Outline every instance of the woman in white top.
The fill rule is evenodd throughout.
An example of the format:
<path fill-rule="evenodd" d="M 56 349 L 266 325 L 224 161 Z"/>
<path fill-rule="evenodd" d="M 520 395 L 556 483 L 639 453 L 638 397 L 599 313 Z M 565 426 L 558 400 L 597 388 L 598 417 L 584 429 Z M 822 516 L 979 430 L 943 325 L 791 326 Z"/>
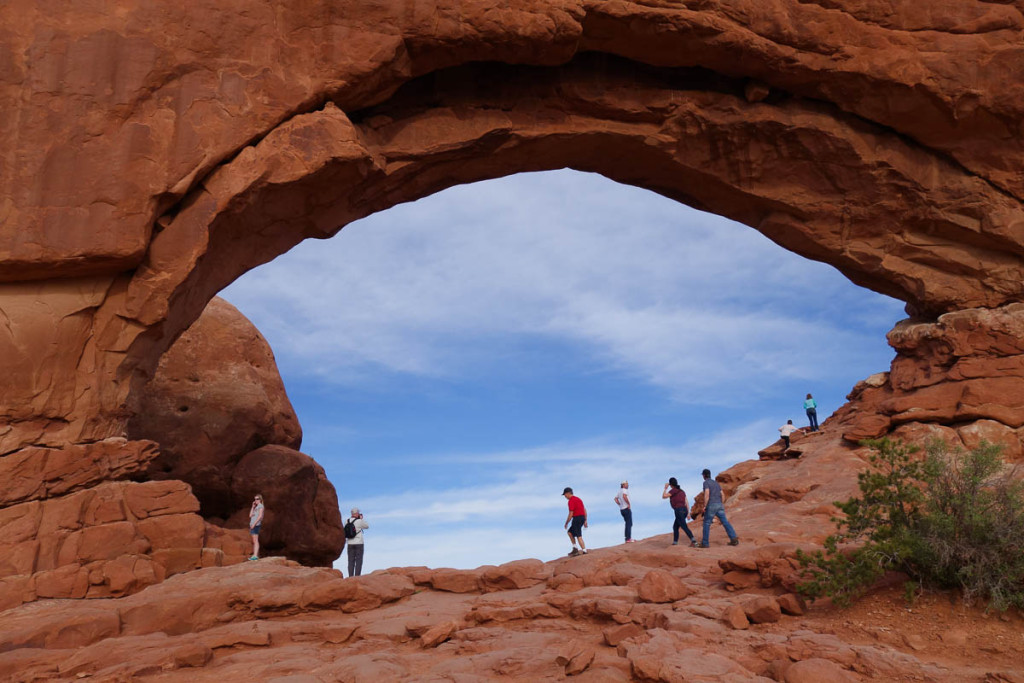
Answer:
<path fill-rule="evenodd" d="M 628 481 L 623 480 L 618 495 L 614 498 L 614 502 L 619 506 L 621 516 L 623 517 L 625 528 L 624 527 L 625 542 L 628 543 L 634 542 L 631 536 L 632 522 L 632 516 L 631 505 L 628 493 L 629 486 Z"/>

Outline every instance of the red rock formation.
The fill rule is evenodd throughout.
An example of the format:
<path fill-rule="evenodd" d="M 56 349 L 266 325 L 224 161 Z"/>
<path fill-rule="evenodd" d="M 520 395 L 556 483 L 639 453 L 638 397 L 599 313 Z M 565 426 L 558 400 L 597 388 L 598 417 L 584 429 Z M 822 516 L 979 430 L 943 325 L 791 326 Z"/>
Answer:
<path fill-rule="evenodd" d="M 1024 181 L 1022 5 L 976 0 L 930 3 L 774 0 L 689 3 L 616 0 L 363 2 L 126 4 L 101 11 L 74 3 L 44 7 L 17 0 L 0 5 L 0 450 L 0 496 L 0 606 L 41 598 L 95 597 L 87 603 L 42 602 L 5 611 L 0 676 L 11 679 L 136 678 L 178 671 L 193 680 L 251 680 L 253 675 L 390 680 L 498 676 L 542 681 L 571 675 L 648 680 L 866 679 L 1009 680 L 1020 677 L 1018 661 L 987 638 L 984 662 L 973 651 L 951 662 L 952 637 L 924 656 L 931 642 L 842 629 L 822 614 L 763 624 L 777 593 L 792 591 L 792 549 L 827 534 L 833 501 L 851 492 L 863 460 L 849 440 L 886 433 L 954 436 L 967 445 L 992 438 L 1020 458 L 1024 403 L 1020 390 L 1020 303 L 1024 297 Z M 157 361 L 227 282 L 308 237 L 329 237 L 356 218 L 452 185 L 522 171 L 563 167 L 597 172 L 747 223 L 787 249 L 833 265 L 855 282 L 905 300 L 917 318 L 889 334 L 898 355 L 890 371 L 858 385 L 822 435 L 802 440 L 800 458 L 745 464 L 722 477 L 743 545 L 685 558 L 647 542 L 515 571 L 387 573 L 342 582 L 334 573 L 273 562 L 221 568 L 245 551 L 244 533 L 205 524 L 197 500 L 181 481 L 135 482 L 158 456 L 151 443 L 123 440 Z M 291 453 L 270 463 L 302 472 L 301 494 L 322 481 L 314 465 Z M 216 485 L 221 492 L 250 470 L 221 464 Z M 160 462 L 198 472 L 183 450 Z M 210 567 L 116 599 L 175 572 Z M 256 479 L 273 469 L 257 449 Z M 227 450 L 235 460 L 248 450 L 244 442 Z"/>
<path fill-rule="evenodd" d="M 837 412 L 838 427 L 850 441 L 892 434 L 919 441 L 929 434 L 971 447 L 983 440 L 1003 445 L 1007 457 L 1012 460 L 1021 459 L 1024 419 L 1024 304 L 1015 304 L 996 309 L 972 309 L 946 314 L 933 323 L 905 321 L 888 334 L 888 340 L 898 353 L 889 373 L 876 375 L 858 384 L 848 398 L 850 402 Z"/>
<path fill-rule="evenodd" d="M 4 608 L 42 598 L 97 598 L 130 594 L 178 572 L 241 561 L 247 549 L 243 532 L 228 533 L 211 528 L 197 513 L 199 506 L 186 484 L 175 481 L 139 483 L 121 481 L 106 483 L 76 492 L 19 503 L 0 508 L 0 607 Z"/>
<path fill-rule="evenodd" d="M 322 469 L 307 456 L 282 446 L 250 450 L 270 440 L 299 445 L 300 433 L 267 344 L 249 322 L 226 302 L 215 301 L 210 310 L 173 348 L 149 388 L 134 430 L 159 440 L 166 451 L 162 453 L 155 441 L 111 438 L 94 443 L 54 448 L 30 447 L 0 457 L 0 576 L 0 606 L 10 606 L 41 598 L 92 598 L 130 594 L 182 571 L 240 561 L 250 552 L 244 518 L 230 531 L 204 522 L 193 487 L 201 491 L 215 521 L 221 509 L 245 515 L 254 487 L 263 488 L 271 509 L 289 513 L 268 516 L 266 548 L 312 564 L 328 564 L 339 555 L 344 540 L 336 496 Z M 168 479 L 164 482 L 132 483 L 155 474 Z"/>
<path fill-rule="evenodd" d="M 1024 101 L 1015 85 L 1024 57 L 1018 38 L 1023 21 L 1018 6 L 971 0 L 896 11 L 873 3 L 809 3 L 792 0 L 709 2 L 697 9 L 677 4 L 565 0 L 546 3 L 426 2 L 409 12 L 402 2 L 273 5 L 249 0 L 228 10 L 206 3 L 177 7 L 136 5 L 97 15 L 67 7 L 43 13 L 19 0 L 1 8 L 0 103 L 4 111 L 1 164 L 0 305 L 9 324 L 0 327 L 1 454 L 33 443 L 56 446 L 123 435 L 132 395 L 176 337 L 198 317 L 208 300 L 234 277 L 308 237 L 329 236 L 355 218 L 460 183 L 521 171 L 571 166 L 632 183 L 747 223 L 788 249 L 832 264 L 860 284 L 903 298 L 921 315 L 1013 303 L 1024 295 L 1021 239 L 1024 148 L 1016 129 Z"/>
<path fill-rule="evenodd" d="M 286 394 L 270 347 L 251 323 L 228 302 L 215 298 L 197 322 L 185 332 L 162 358 L 156 374 L 141 393 L 139 408 L 128 426 L 130 436 L 160 442 L 160 455 L 147 468 L 149 477 L 186 481 L 200 502 L 201 515 L 216 524 L 244 530 L 248 528 L 248 510 L 254 494 L 263 493 L 267 511 L 260 544 L 269 553 L 280 554 L 309 565 L 329 565 L 339 556 L 345 540 L 335 491 L 320 466 L 308 456 L 295 450 L 301 444 L 301 428 Z"/>
<path fill-rule="evenodd" d="M 248 493 L 235 493 L 232 482 L 236 465 L 248 453 L 269 444 L 297 450 L 301 444 L 301 428 L 288 398 L 270 348 L 255 327 L 231 304 L 219 298 L 212 300 L 202 315 L 175 343 L 161 359 L 155 375 L 141 392 L 136 413 L 127 427 L 131 439 L 147 439 L 160 443 L 160 455 L 149 468 L 150 477 L 184 480 L 191 485 L 206 517 L 228 518 L 241 507 L 249 508 Z"/>
<path fill-rule="evenodd" d="M 237 512 L 226 526 L 244 529 L 248 527 L 249 504 L 258 492 L 263 496 L 265 503 L 265 520 L 261 534 L 261 547 L 268 554 L 280 554 L 307 565 L 328 566 L 340 556 L 345 541 L 335 488 L 326 478 L 323 468 L 305 454 L 280 446 L 264 446 L 245 455 L 234 470 L 231 484 Z"/>
<path fill-rule="evenodd" d="M 471 570 L 405 568 L 344 580 L 336 570 L 309 568 L 278 558 L 182 573 L 133 595 L 77 602 L 47 601 L 6 609 L 0 634 L 0 679 L 16 681 L 91 678 L 100 680 L 161 679 L 227 682 L 300 675 L 319 679 L 413 681 L 451 678 L 559 680 L 570 674 L 600 680 L 720 681 L 897 680 L 924 677 L 943 683 L 971 680 L 1012 680 L 1024 674 L 1012 643 L 1019 635 L 1019 616 L 1002 620 L 964 608 L 954 616 L 945 597 L 908 606 L 898 596 L 869 599 L 863 610 L 838 613 L 826 604 L 805 605 L 790 592 L 795 548 L 815 542 L 826 530 L 829 501 L 848 492 L 862 459 L 833 429 L 811 439 L 801 459 L 744 463 L 722 474 L 734 491 L 726 506 L 743 542 L 730 548 L 720 532 L 706 551 L 671 546 L 668 534 L 548 562 L 529 560 Z M 123 501 L 133 528 L 145 521 L 186 516 L 197 504 L 168 482 L 104 484 L 117 498 L 91 490 L 72 495 Z M 113 587 L 148 580 L 143 566 L 118 559 L 84 573 L 81 568 L 35 583 L 48 593 L 67 596 L 85 585 L 118 594 Z M 762 487 L 805 478 L 823 483 L 792 504 L 757 496 Z M 122 523 L 108 502 L 70 505 L 104 528 Z M 82 540 L 75 543 L 79 556 L 106 546 Z M 740 585 L 731 578 L 744 573 L 753 579 Z M 965 627 L 950 633 L 951 622 Z"/>

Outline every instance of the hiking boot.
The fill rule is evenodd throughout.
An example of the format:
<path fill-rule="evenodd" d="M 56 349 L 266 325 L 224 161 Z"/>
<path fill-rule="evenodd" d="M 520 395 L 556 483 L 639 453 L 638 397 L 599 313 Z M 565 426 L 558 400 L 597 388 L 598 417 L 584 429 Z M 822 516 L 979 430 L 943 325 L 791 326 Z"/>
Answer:
<path fill-rule="evenodd" d="M 702 543 L 696 546 L 697 547 L 702 549 L 706 549 L 709 548 L 709 545 L 705 543 Z"/>
<path fill-rule="evenodd" d="M 673 541 L 671 545 L 673 546 L 677 546 L 678 544 L 678 542 L 677 541 Z"/>
<path fill-rule="evenodd" d="M 693 548 L 697 547 L 697 542 L 694 540 L 692 540 L 690 544 L 690 547 Z"/>
<path fill-rule="evenodd" d="M 738 546 L 739 542 L 738 538 L 734 538 L 729 541 L 729 545 L 732 546 Z"/>
<path fill-rule="evenodd" d="M 573 547 L 573 548 L 568 554 L 568 556 L 576 556 L 580 554 L 580 552 L 577 547 Z"/>

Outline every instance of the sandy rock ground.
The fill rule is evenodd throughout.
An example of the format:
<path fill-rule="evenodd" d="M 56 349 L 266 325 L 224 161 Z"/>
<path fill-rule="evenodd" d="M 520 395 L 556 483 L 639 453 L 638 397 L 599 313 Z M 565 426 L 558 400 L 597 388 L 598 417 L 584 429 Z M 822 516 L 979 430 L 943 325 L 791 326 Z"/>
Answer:
<path fill-rule="evenodd" d="M 1024 681 L 1019 652 L 1024 643 L 1024 618 L 964 606 L 945 594 L 925 594 L 908 604 L 898 578 L 845 611 L 821 602 L 809 606 L 794 595 L 796 548 L 813 544 L 828 531 L 829 502 L 849 491 L 864 454 L 823 433 L 803 438 L 801 458 L 742 463 L 723 474 L 730 518 L 742 537 L 739 547 L 729 547 L 722 529 L 714 529 L 709 550 L 670 545 L 668 534 L 552 561 L 526 560 L 471 570 L 396 568 L 346 580 L 336 570 L 304 567 L 282 558 L 191 571 L 126 597 L 90 600 L 44 600 L 6 610 L 0 631 L 0 679 L 15 681 L 70 680 L 125 681 L 412 681 L 563 680 L 570 676 L 582 681 L 784 681 L 790 683 L 841 681 Z M 826 482 L 804 487 L 802 481 Z"/>

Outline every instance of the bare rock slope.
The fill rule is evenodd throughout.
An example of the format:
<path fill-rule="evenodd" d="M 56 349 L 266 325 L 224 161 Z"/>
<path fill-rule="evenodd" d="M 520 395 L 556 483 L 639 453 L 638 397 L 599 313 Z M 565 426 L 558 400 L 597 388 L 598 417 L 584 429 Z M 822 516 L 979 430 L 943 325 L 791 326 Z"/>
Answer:
<path fill-rule="evenodd" d="M 816 681 L 1016 681 L 1024 677 L 1019 658 L 1021 616 L 998 617 L 928 599 L 909 608 L 899 597 L 883 591 L 846 613 L 822 605 L 806 606 L 794 593 L 796 549 L 821 541 L 833 499 L 848 493 L 864 455 L 828 433 L 812 436 L 801 459 L 744 463 L 725 473 L 729 513 L 743 540 L 739 547 L 728 547 L 720 529 L 709 550 L 672 547 L 666 535 L 553 561 L 525 560 L 473 570 L 397 568 L 345 580 L 334 570 L 301 567 L 282 558 L 196 571 L 174 577 L 129 597 L 83 601 L 47 600 L 5 611 L 0 639 L 0 677 L 5 680 L 274 681 L 554 681 L 577 675 L 581 681 Z M 791 501 L 778 498 L 778 491 L 790 491 Z"/>

